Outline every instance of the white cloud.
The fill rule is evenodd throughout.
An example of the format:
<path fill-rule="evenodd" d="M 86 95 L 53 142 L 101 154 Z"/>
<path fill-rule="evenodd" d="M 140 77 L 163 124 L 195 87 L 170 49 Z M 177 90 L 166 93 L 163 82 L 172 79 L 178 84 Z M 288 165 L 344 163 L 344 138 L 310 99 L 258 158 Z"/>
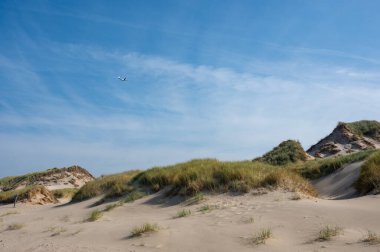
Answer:
<path fill-rule="evenodd" d="M 370 80 L 377 73 L 360 69 L 314 65 L 296 61 L 275 63 L 261 62 L 246 62 L 248 67 L 241 71 L 226 67 L 199 65 L 174 61 L 168 58 L 130 53 L 123 56 L 114 52 L 106 52 L 98 49 L 71 45 L 70 54 L 76 56 L 75 60 L 88 64 L 90 69 L 103 65 L 99 74 L 113 74 L 109 79 L 93 80 L 91 93 L 81 93 L 70 83 L 61 82 L 66 93 L 59 93 L 49 90 L 50 83 L 45 82 L 28 64 L 22 64 L 24 73 L 35 77 L 42 89 L 44 98 L 38 102 L 27 102 L 22 111 L 11 109 L 4 105 L 0 112 L 1 132 L 1 156 L 5 166 L 42 168 L 52 166 L 67 165 L 71 162 L 86 166 L 99 172 L 106 167 L 110 168 L 105 173 L 122 169 L 143 167 L 176 162 L 199 157 L 215 157 L 221 159 L 250 159 L 270 149 L 281 141 L 291 138 L 300 140 L 306 148 L 330 132 L 338 121 L 351 121 L 361 119 L 378 119 L 380 115 L 380 105 L 377 101 L 380 96 L 380 87 L 374 86 Z M 128 72 L 129 81 L 124 83 L 117 81 L 115 69 Z M 6 71 L 13 69 L 17 62 L 2 60 L 2 67 Z M 29 99 L 42 94 L 28 89 Z M 25 158 L 17 160 L 13 158 L 15 151 Z M 25 85 L 18 80 L 15 84 L 21 91 Z M 10 102 L 0 101 L 6 105 Z"/>

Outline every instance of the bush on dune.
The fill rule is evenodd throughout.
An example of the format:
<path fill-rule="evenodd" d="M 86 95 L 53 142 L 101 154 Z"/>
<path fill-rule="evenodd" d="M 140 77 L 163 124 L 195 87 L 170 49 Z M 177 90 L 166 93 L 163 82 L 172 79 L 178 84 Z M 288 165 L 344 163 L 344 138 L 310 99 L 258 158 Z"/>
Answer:
<path fill-rule="evenodd" d="M 272 150 L 265 154 L 260 158 L 259 158 L 255 160 L 260 161 L 268 163 L 274 165 L 285 165 L 290 163 L 294 163 L 300 161 L 306 161 L 308 157 L 302 146 L 299 141 L 289 140 L 285 141 L 284 141 Z"/>
<path fill-rule="evenodd" d="M 380 193 L 380 151 L 377 151 L 371 155 L 366 161 L 363 165 L 362 168 L 359 179 L 356 183 L 356 187 L 360 192 L 364 194 L 373 191 L 376 193 Z"/>
<path fill-rule="evenodd" d="M 97 179 L 93 181 L 89 182 L 80 189 L 73 197 L 72 201 L 82 201 L 94 197 L 105 194 L 107 198 L 118 197 L 124 195 L 132 190 L 128 185 L 132 178 L 137 175 L 139 171 L 134 170 L 118 174 L 104 176 Z"/>
<path fill-rule="evenodd" d="M 312 195 L 316 195 L 315 191 L 308 181 L 288 168 L 282 169 L 278 167 L 259 162 L 244 161 L 240 162 L 223 162 L 213 159 L 199 159 L 166 167 L 157 167 L 146 171 L 136 176 L 134 180 L 142 185 L 147 186 L 155 191 L 162 189 L 168 186 L 171 187 L 170 193 L 173 195 L 194 195 L 202 191 L 223 192 L 233 191 L 244 193 L 254 188 L 265 187 L 280 187 L 291 190 L 299 190 Z"/>

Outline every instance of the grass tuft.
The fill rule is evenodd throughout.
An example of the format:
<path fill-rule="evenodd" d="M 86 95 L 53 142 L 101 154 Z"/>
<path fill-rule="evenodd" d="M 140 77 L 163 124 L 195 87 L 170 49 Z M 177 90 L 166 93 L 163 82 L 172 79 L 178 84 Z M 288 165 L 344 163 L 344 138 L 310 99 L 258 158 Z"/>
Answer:
<path fill-rule="evenodd" d="M 76 188 L 63 188 L 65 189 L 60 189 L 52 190 L 53 195 L 58 199 L 63 198 L 68 198 L 70 199 L 80 190 Z"/>
<path fill-rule="evenodd" d="M 9 225 L 8 224 L 7 230 L 11 231 L 14 230 L 18 230 L 24 227 L 24 224 L 18 223 L 14 223 Z"/>
<path fill-rule="evenodd" d="M 179 218 L 186 217 L 191 215 L 191 211 L 186 209 L 184 209 L 182 210 L 177 212 L 177 216 L 176 214 L 175 218 Z"/>
<path fill-rule="evenodd" d="M 203 213 L 209 212 L 218 208 L 217 207 L 216 205 L 212 205 L 206 204 L 204 205 L 199 208 L 199 211 Z"/>
<path fill-rule="evenodd" d="M 115 204 L 110 204 L 106 206 L 105 207 L 103 210 L 103 212 L 107 212 L 112 210 L 117 207 L 121 206 L 121 203 L 113 203 Z"/>
<path fill-rule="evenodd" d="M 52 237 L 60 235 L 60 234 L 65 232 L 68 230 L 62 227 L 52 227 L 51 226 L 48 231 L 53 233 L 50 235 Z"/>
<path fill-rule="evenodd" d="M 127 193 L 134 189 L 131 189 L 128 185 L 132 178 L 138 174 L 139 174 L 139 171 L 132 170 L 127 172 L 105 176 L 100 177 L 93 181 L 87 183 L 76 193 L 72 199 L 73 202 L 86 200 L 100 195 L 105 194 L 105 198 L 111 198 L 123 196 L 126 192 Z"/>
<path fill-rule="evenodd" d="M 93 222 L 99 219 L 103 216 L 103 212 L 98 209 L 95 210 L 91 212 L 89 217 L 87 219 L 88 222 Z"/>
<path fill-rule="evenodd" d="M 125 203 L 130 203 L 143 197 L 147 195 L 143 192 L 137 191 L 133 191 L 129 193 L 123 201 Z"/>
<path fill-rule="evenodd" d="M 355 185 L 358 190 L 363 194 L 371 192 L 371 191 L 375 193 L 380 193 L 380 151 L 376 151 L 369 157 L 363 165 L 361 169 L 361 172 L 358 180 Z"/>
<path fill-rule="evenodd" d="M 370 231 L 368 231 L 366 236 L 362 239 L 362 242 L 369 243 L 367 244 L 373 245 L 380 244 L 380 237 L 377 233 Z"/>
<path fill-rule="evenodd" d="M 263 244 L 265 244 L 267 240 L 273 236 L 272 232 L 270 228 L 265 228 L 267 229 L 263 229 L 256 234 L 251 238 L 251 242 L 256 245 Z"/>
<path fill-rule="evenodd" d="M 137 227 L 136 227 L 132 229 L 130 237 L 138 237 L 143 235 L 143 234 L 155 232 L 159 230 L 159 226 L 156 224 L 146 223 L 141 226 Z"/>
<path fill-rule="evenodd" d="M 317 239 L 319 241 L 328 241 L 332 239 L 334 237 L 343 234 L 343 230 L 342 228 L 337 226 L 333 227 L 332 227 L 328 225 L 321 230 L 320 229 L 319 235 Z"/>

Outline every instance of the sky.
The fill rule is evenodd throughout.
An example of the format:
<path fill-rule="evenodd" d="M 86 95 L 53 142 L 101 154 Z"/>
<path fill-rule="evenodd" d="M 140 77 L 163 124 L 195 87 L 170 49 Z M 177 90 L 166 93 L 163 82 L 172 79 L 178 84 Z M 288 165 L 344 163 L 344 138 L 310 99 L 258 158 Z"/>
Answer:
<path fill-rule="evenodd" d="M 182 162 L 196 158 L 216 158 L 220 160 L 248 160 L 261 155 L 288 138 L 298 140 L 306 149 L 331 132 L 339 121 L 348 122 L 365 119 L 380 120 L 380 14 L 380 2 L 375 0 L 320 0 L 316 1 L 278 0 L 214 0 L 170 1 L 162 0 L 92 1 L 61 0 L 53 1 L 1 0 L 0 6 L 0 177 L 57 167 L 80 165 L 97 176 L 134 169 L 143 169 Z M 118 81 L 118 76 L 127 76 L 127 82 Z"/>

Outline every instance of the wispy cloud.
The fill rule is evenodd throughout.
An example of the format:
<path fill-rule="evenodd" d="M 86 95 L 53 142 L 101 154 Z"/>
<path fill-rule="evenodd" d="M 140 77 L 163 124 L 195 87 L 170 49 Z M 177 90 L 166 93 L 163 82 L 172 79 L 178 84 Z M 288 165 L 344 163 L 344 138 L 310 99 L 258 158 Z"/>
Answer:
<path fill-rule="evenodd" d="M 80 85 L 70 80 L 71 75 L 61 76 L 56 87 L 39 71 L 26 62 L 22 63 L 2 56 L 0 60 L 1 73 L 6 73 L 7 85 L 12 86 L 12 94 L 24 92 L 24 98 L 1 96 L 0 123 L 1 157 L 5 164 L 20 169 L 27 165 L 33 168 L 77 163 L 93 169 L 97 174 L 120 170 L 130 168 L 147 168 L 154 165 L 165 164 L 201 157 L 215 157 L 221 159 L 249 159 L 261 154 L 280 142 L 289 138 L 299 139 L 306 148 L 329 132 L 338 121 L 349 121 L 366 118 L 375 119 L 380 117 L 380 109 L 377 100 L 380 95 L 380 89 L 371 82 L 377 78 L 376 72 L 353 68 L 348 69 L 338 65 L 333 67 L 301 62 L 245 62 L 250 67 L 240 71 L 227 67 L 217 67 L 209 65 L 196 65 L 167 58 L 136 53 L 109 52 L 98 48 L 76 45 L 63 45 L 61 49 L 54 47 L 54 54 L 60 55 L 69 62 L 73 59 L 82 63 L 84 71 L 80 73 L 90 78 L 89 82 Z M 124 71 L 128 73 L 128 83 L 120 82 L 116 79 L 117 74 Z M 15 152 L 27 158 L 28 162 L 12 158 Z M 30 79 L 41 87 L 34 89 L 24 78 Z M 68 73 L 79 74 L 75 67 L 67 69 Z M 26 98 L 24 105 L 18 108 L 17 102 Z M 103 69 L 93 74 L 92 68 Z M 91 90 L 81 90 L 91 84 Z"/>

